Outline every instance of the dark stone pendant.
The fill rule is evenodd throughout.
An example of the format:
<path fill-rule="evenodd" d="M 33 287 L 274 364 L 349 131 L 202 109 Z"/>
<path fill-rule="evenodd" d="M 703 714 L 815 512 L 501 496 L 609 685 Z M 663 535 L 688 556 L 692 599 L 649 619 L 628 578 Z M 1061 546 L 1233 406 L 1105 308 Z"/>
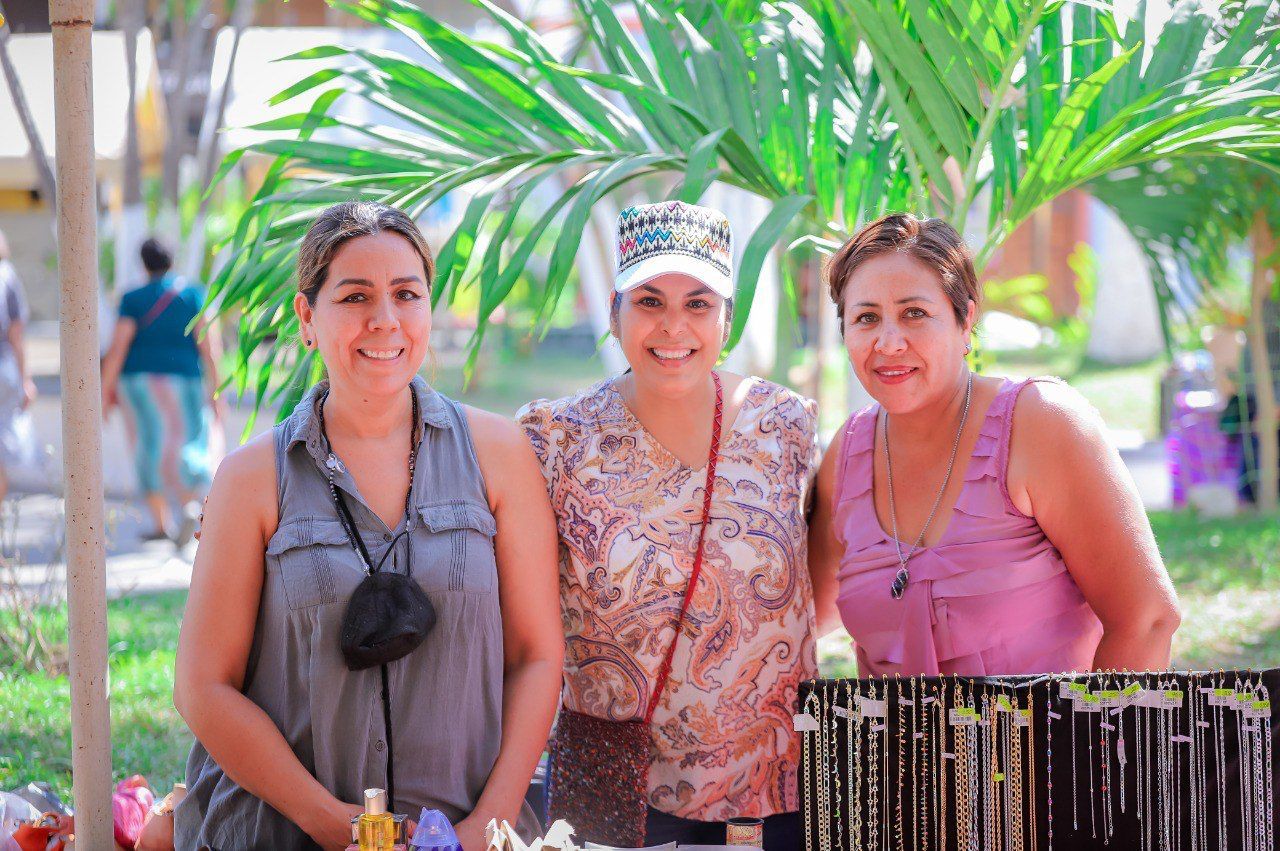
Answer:
<path fill-rule="evenodd" d="M 896 574 L 891 586 L 891 593 L 894 599 L 901 599 L 905 591 L 909 578 L 909 573 L 904 565 Z"/>

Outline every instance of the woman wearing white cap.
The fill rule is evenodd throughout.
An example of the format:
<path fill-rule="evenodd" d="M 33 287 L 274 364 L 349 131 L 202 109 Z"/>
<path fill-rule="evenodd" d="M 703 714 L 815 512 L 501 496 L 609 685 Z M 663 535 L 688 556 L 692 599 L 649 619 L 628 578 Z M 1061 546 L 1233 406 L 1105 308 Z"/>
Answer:
<path fill-rule="evenodd" d="M 766 848 L 799 848 L 797 784 L 798 743 L 791 730 L 798 683 L 816 675 L 812 592 L 806 569 L 805 503 L 815 454 L 816 404 L 774 383 L 715 370 L 732 317 L 731 232 L 723 214 L 677 201 L 629 208 L 621 213 L 611 326 L 631 369 L 565 399 L 533 401 L 518 414 L 542 465 L 558 520 L 562 614 L 567 644 L 562 710 L 552 744 L 551 815 L 570 817 L 580 839 L 615 844 L 724 843 L 727 818 L 763 818 Z"/>

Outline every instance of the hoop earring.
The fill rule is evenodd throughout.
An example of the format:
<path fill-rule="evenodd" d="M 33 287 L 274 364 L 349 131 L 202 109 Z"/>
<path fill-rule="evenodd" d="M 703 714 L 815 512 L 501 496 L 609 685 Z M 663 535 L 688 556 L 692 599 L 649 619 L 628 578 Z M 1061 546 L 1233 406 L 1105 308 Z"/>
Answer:
<path fill-rule="evenodd" d="M 972 350 L 972 344 L 967 342 L 965 345 L 965 355 L 969 355 Z"/>

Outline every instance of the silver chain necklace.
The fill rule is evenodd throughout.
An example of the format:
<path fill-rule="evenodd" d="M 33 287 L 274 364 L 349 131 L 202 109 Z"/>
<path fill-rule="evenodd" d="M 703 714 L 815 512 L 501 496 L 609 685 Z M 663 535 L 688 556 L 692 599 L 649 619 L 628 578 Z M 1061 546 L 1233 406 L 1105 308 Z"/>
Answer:
<path fill-rule="evenodd" d="M 920 547 L 935 516 L 952 474 L 958 449 L 970 409 L 973 381 L 973 374 L 970 370 L 967 375 L 967 384 L 962 414 L 947 466 L 946 474 L 936 496 L 927 519 L 915 542 L 904 557 L 899 538 L 897 522 L 889 439 L 889 415 L 886 410 L 884 421 L 884 441 L 891 525 L 894 544 L 900 566 L 891 586 L 891 593 L 894 599 L 901 599 L 909 581 L 908 561 Z"/>

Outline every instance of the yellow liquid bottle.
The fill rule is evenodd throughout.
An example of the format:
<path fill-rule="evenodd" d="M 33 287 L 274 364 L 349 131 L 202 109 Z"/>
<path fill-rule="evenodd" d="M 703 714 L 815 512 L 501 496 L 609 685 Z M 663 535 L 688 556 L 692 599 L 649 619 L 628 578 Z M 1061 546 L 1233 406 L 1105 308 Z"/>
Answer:
<path fill-rule="evenodd" d="M 397 827 L 393 815 L 387 811 L 387 801 L 385 791 L 381 789 L 367 789 L 364 794 L 364 812 L 357 821 L 358 851 L 393 851 L 397 836 Z"/>

